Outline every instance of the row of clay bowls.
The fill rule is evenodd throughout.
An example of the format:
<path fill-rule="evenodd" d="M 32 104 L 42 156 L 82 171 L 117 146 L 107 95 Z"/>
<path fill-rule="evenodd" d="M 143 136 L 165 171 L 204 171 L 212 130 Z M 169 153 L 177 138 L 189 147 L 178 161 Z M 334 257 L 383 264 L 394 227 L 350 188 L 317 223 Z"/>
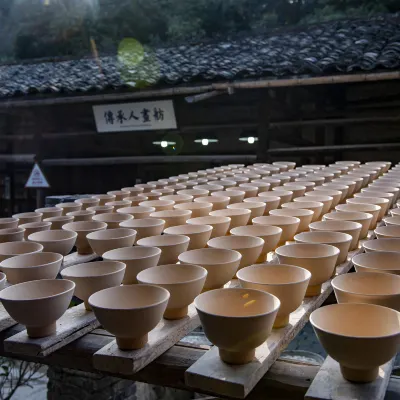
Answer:
<path fill-rule="evenodd" d="M 196 298 L 195 303 L 206 333 L 210 340 L 219 347 L 221 358 L 230 363 L 249 362 L 253 357 L 255 348 L 265 340 L 272 328 L 287 325 L 290 314 L 300 305 L 305 295 L 320 294 L 322 283 L 334 274 L 335 265 L 340 263 L 383 215 L 398 191 L 381 192 L 389 185 L 375 186 L 384 197 L 375 197 L 374 185 L 360 194 L 361 201 L 350 201 L 353 194 L 369 184 L 388 168 L 387 164 L 359 166 L 356 162 L 328 166 L 306 166 L 293 170 L 294 162 L 271 165 L 257 165 L 245 169 L 236 165 L 181 176 L 108 193 L 78 203 L 89 211 L 93 221 L 80 221 L 62 226 L 79 234 L 88 242 L 81 252 L 91 252 L 90 246 L 107 261 L 76 266 L 65 269 L 62 274 L 77 284 L 76 294 L 92 307 L 103 326 L 116 335 L 120 348 L 137 348 L 145 344 L 147 332 L 157 324 L 163 314 L 167 318 L 180 318 L 186 315 L 187 307 L 201 291 L 221 287 L 237 273 L 243 289 L 219 289 L 205 292 Z M 108 279 L 98 271 L 102 268 L 106 270 L 112 266 L 115 279 L 111 288 L 104 290 L 99 281 Z M 105 248 L 101 243 L 128 237 L 130 232 L 132 244 L 126 242 L 119 248 Z M 267 253 L 280 244 L 276 252 L 280 264 L 252 264 L 265 261 Z M 62 213 L 75 213 L 74 218 L 82 216 L 82 211 L 69 209 L 77 205 L 64 203 Z M 156 235 L 137 237 L 140 228 L 148 229 L 149 234 L 154 226 L 159 230 Z M 92 222 L 100 223 L 111 229 L 88 232 Z M 115 327 L 115 321 L 126 321 L 127 307 L 132 314 L 132 324 L 122 323 Z M 232 326 L 230 338 L 220 336 L 227 323 Z M 143 323 L 143 331 L 138 332 L 135 317 L 139 315 Z M 142 285 L 118 286 L 123 278 L 127 285 L 139 281 Z M 115 214 L 106 211 L 102 207 L 118 207 Z M 285 241 L 294 239 L 297 244 L 285 245 Z M 340 204 L 347 200 L 349 207 Z M 138 246 L 131 247 L 136 239 Z M 308 224 L 311 232 L 305 232 Z"/>

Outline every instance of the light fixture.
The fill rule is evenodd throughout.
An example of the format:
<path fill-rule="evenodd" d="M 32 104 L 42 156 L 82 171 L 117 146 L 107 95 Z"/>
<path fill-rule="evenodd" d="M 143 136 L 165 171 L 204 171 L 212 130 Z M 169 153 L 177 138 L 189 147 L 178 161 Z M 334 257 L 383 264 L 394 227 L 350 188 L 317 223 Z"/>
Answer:
<path fill-rule="evenodd" d="M 217 143 L 218 141 L 218 140 L 214 135 L 210 134 L 204 134 L 199 136 L 193 141 L 196 143 L 202 144 L 203 146 L 207 146 L 212 143 Z"/>
<path fill-rule="evenodd" d="M 254 132 L 246 132 L 242 133 L 239 139 L 241 141 L 246 142 L 249 144 L 254 144 L 258 139 L 257 134 Z"/>
<path fill-rule="evenodd" d="M 153 144 L 157 146 L 161 146 L 163 148 L 167 148 L 169 146 L 173 146 L 177 143 L 176 142 L 163 140 L 161 141 L 154 141 Z"/>

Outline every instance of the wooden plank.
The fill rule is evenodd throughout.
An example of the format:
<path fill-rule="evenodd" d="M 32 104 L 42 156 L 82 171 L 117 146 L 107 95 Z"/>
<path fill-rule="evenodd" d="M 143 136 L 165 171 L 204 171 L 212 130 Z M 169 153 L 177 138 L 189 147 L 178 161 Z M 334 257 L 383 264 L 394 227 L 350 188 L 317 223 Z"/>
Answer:
<path fill-rule="evenodd" d="M 11 317 L 4 308 L 4 307 L 0 301 L 0 332 L 1 332 L 17 324 L 17 322 L 11 318 Z"/>
<path fill-rule="evenodd" d="M 83 303 L 67 310 L 63 316 L 57 322 L 57 333 L 43 338 L 29 338 L 25 330 L 9 338 L 4 341 L 4 347 L 5 351 L 15 354 L 22 354 L 30 356 L 35 356 L 44 357 L 48 355 L 100 326 L 100 325 L 93 312 L 85 310 Z"/>
<path fill-rule="evenodd" d="M 363 384 L 352 383 L 343 378 L 340 369 L 339 363 L 328 356 L 321 368 L 312 382 L 306 394 L 305 399 L 310 400 L 384 400 L 395 358 L 379 368 L 379 376 L 375 381 Z"/>
<path fill-rule="evenodd" d="M 98 255 L 94 253 L 85 255 L 81 255 L 76 252 L 73 252 L 66 256 L 65 256 L 62 264 L 60 270 L 61 271 L 66 268 L 70 266 L 82 263 L 90 262 L 99 259 Z"/>
<path fill-rule="evenodd" d="M 210 393 L 235 398 L 245 398 L 277 359 L 281 353 L 300 331 L 306 323 L 312 311 L 320 307 L 332 292 L 331 280 L 329 280 L 322 285 L 322 291 L 320 295 L 315 297 L 305 298 L 301 306 L 294 312 L 290 316 L 290 322 L 286 327 L 279 329 L 273 329 L 271 334 L 265 342 L 256 349 L 255 359 L 249 364 L 233 366 L 222 362 L 219 356 L 218 348 L 215 346 L 201 357 L 199 360 L 188 369 L 185 374 L 185 382 L 190 387 Z M 337 275 L 345 274 L 351 269 L 352 265 L 351 260 L 353 256 L 363 251 L 362 247 L 352 252 L 350 252 L 346 262 L 337 267 Z"/>

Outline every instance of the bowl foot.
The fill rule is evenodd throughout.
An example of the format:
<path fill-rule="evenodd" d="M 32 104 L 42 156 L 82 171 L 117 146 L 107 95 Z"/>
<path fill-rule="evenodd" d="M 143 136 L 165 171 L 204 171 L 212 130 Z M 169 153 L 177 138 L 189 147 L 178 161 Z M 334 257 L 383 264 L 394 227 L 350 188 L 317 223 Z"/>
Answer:
<path fill-rule="evenodd" d="M 276 329 L 284 327 L 289 324 L 289 315 L 284 315 L 286 316 L 277 316 L 274 323 L 273 328 Z"/>
<path fill-rule="evenodd" d="M 180 319 L 184 318 L 188 313 L 188 307 L 184 307 L 182 308 L 170 309 L 166 309 L 166 310 L 163 315 L 165 319 L 173 320 Z"/>
<path fill-rule="evenodd" d="M 116 337 L 116 340 L 118 348 L 122 350 L 132 350 L 139 349 L 143 347 L 147 344 L 148 340 L 148 333 L 143 336 L 138 338 L 120 338 Z"/>
<path fill-rule="evenodd" d="M 55 333 L 56 333 L 56 322 L 53 322 L 53 323 L 46 326 L 38 327 L 27 327 L 27 333 L 29 337 L 33 338 L 37 338 L 49 336 Z"/>
<path fill-rule="evenodd" d="M 92 247 L 80 247 L 78 248 L 77 246 L 77 253 L 80 255 L 86 255 L 94 253 L 92 252 L 94 251 L 90 248 Z"/>
<path fill-rule="evenodd" d="M 229 351 L 219 348 L 219 355 L 222 361 L 229 364 L 245 364 L 251 362 L 255 356 L 255 349 L 249 350 L 250 351 L 245 351 L 235 352 Z"/>
<path fill-rule="evenodd" d="M 305 297 L 311 297 L 316 296 L 320 294 L 321 294 L 322 285 L 317 285 L 311 286 L 309 285 L 306 292 Z"/>
<path fill-rule="evenodd" d="M 343 377 L 348 380 L 354 382 L 365 383 L 374 381 L 378 376 L 379 372 L 379 367 L 378 367 L 371 369 L 362 369 L 364 370 L 350 368 L 340 365 L 340 367 Z"/>
<path fill-rule="evenodd" d="M 257 263 L 264 263 L 266 262 L 267 254 L 269 253 L 262 253 L 258 258 L 256 262 Z"/>
<path fill-rule="evenodd" d="M 85 309 L 88 311 L 92 311 L 92 309 L 87 299 L 86 301 L 85 299 L 84 303 Z"/>

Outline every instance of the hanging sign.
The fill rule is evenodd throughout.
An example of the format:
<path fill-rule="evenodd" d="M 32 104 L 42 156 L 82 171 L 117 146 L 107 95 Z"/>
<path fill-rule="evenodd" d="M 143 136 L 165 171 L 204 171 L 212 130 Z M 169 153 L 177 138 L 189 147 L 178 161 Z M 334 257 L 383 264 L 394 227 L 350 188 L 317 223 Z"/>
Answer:
<path fill-rule="evenodd" d="M 172 99 L 171 100 L 156 101 L 103 105 L 93 106 L 93 111 L 97 129 L 98 132 L 140 131 L 145 130 L 155 130 L 176 129 L 177 127 L 173 103 Z"/>
<path fill-rule="evenodd" d="M 32 170 L 30 175 L 25 185 L 25 188 L 34 188 L 38 189 L 45 188 L 50 188 L 50 186 L 42 171 L 37 163 L 35 163 Z"/>

